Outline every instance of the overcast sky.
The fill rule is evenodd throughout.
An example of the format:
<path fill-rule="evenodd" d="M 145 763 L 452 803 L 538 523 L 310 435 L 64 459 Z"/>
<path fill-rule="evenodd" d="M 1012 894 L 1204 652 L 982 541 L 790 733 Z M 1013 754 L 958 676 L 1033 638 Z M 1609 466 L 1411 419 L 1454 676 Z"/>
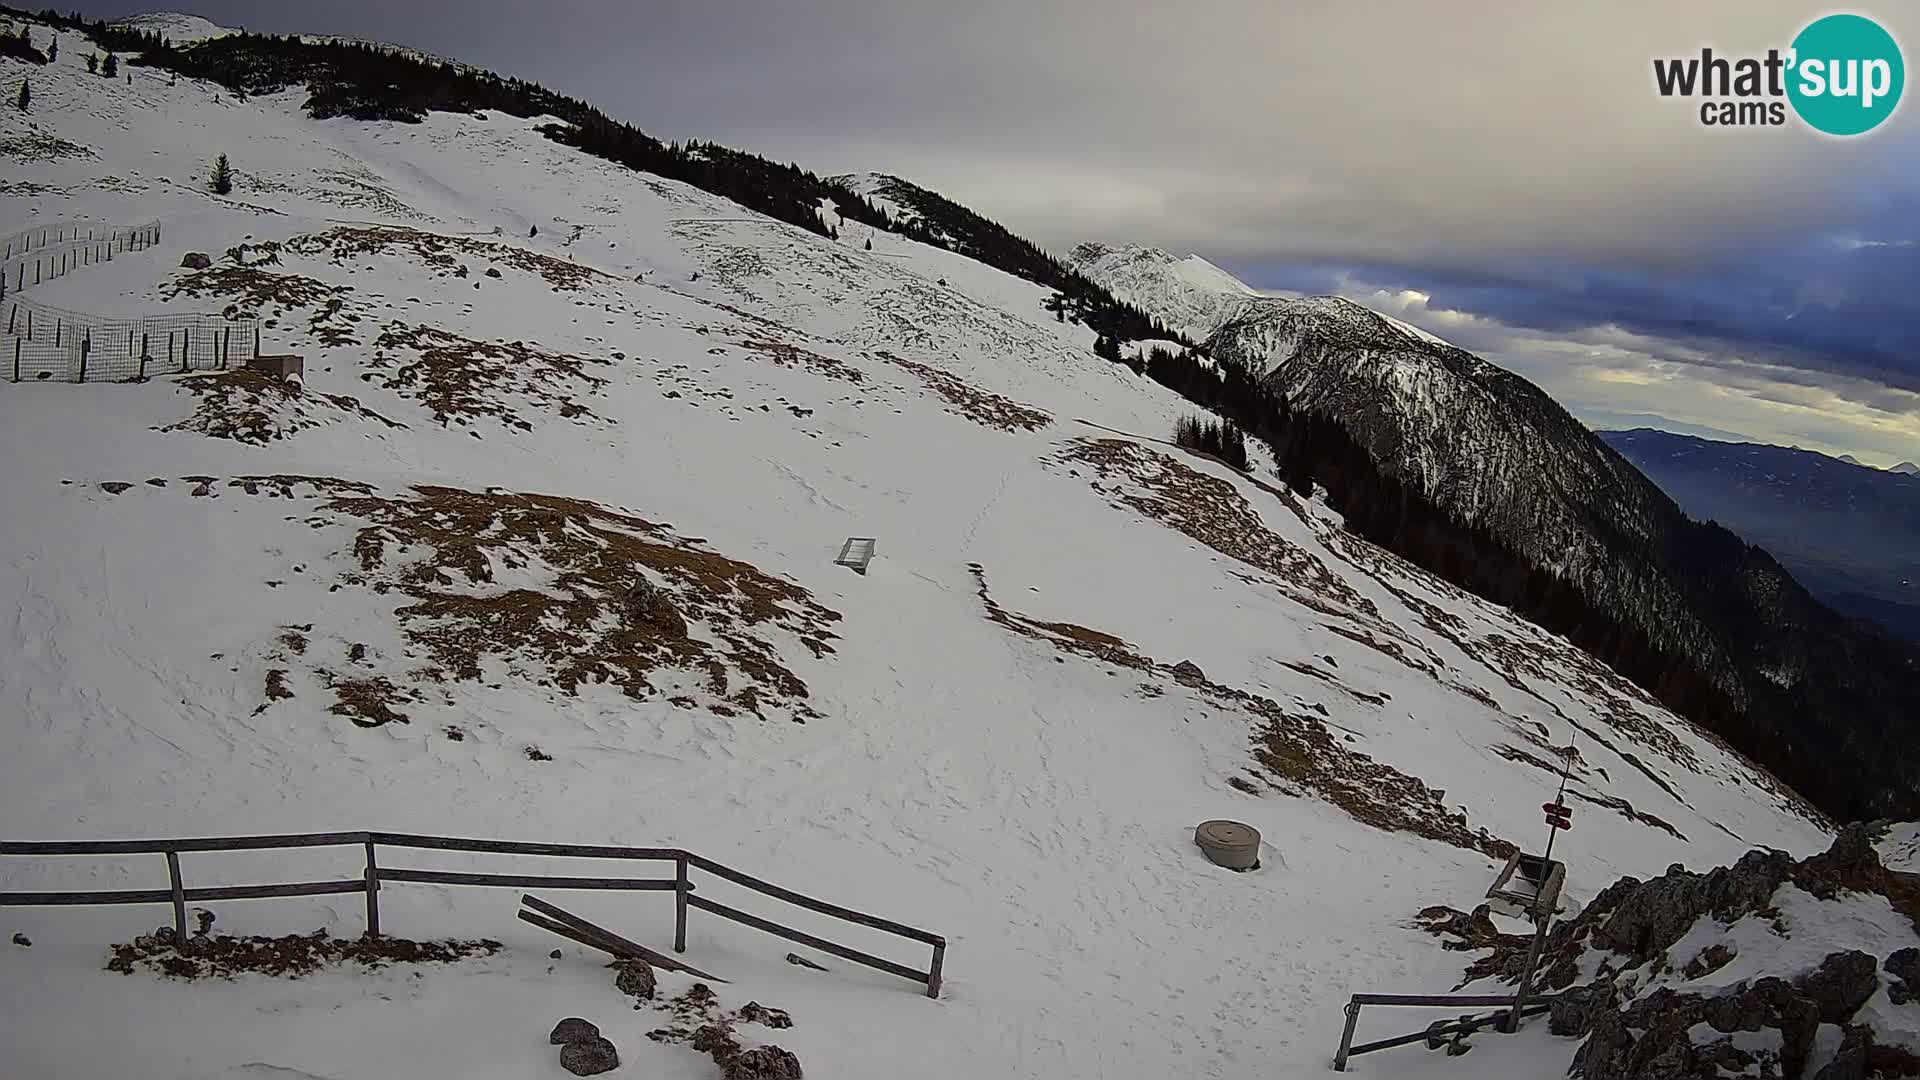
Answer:
<path fill-rule="evenodd" d="M 1797 125 L 1714 131 L 1699 125 L 1696 105 L 1654 94 L 1651 58 L 1782 49 L 1825 4 L 1614 0 L 1605 4 L 1103 0 L 303 0 L 187 0 L 176 7 L 248 29 L 340 33 L 391 40 L 533 79 L 585 99 L 663 139 L 710 138 L 828 172 L 892 171 L 941 191 L 1059 251 L 1083 239 L 1151 243 L 1209 257 L 1262 289 L 1342 293 L 1422 325 L 1533 379 L 1595 425 L 1660 422 L 1845 453 L 1879 464 L 1920 459 L 1920 107 L 1910 100 L 1874 134 L 1851 140 L 1828 139 Z M 1920 10 L 1906 0 L 1853 9 L 1881 20 L 1917 59 Z M 80 5 L 110 18 L 154 5 L 104 0 Z"/>

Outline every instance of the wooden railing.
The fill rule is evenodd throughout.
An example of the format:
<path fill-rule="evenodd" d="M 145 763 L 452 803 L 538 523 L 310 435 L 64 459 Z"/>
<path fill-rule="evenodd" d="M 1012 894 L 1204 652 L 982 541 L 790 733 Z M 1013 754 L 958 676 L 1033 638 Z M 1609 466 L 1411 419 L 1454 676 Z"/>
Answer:
<path fill-rule="evenodd" d="M 368 934 L 380 934 L 378 895 L 384 882 L 500 887 L 674 892 L 676 900 L 675 952 L 684 952 L 688 909 L 693 908 L 925 985 L 927 997 L 939 996 L 946 943 L 942 936 L 793 892 L 683 849 L 516 842 L 377 832 L 338 832 L 237 837 L 51 842 L 0 842 L 0 856 L 87 856 L 164 854 L 170 879 L 168 889 L 47 892 L 0 892 L 0 907 L 171 903 L 177 940 L 186 941 L 187 902 L 365 893 Z M 365 849 L 364 873 L 357 879 L 253 885 L 186 888 L 180 869 L 180 853 L 261 850 L 327 846 L 359 846 Z M 931 946 L 933 959 L 924 971 L 818 937 L 696 894 L 690 872 L 696 869 L 793 906 Z M 382 866 L 376 852 L 381 847 L 674 863 L 673 878 L 590 877 L 438 871 Z"/>

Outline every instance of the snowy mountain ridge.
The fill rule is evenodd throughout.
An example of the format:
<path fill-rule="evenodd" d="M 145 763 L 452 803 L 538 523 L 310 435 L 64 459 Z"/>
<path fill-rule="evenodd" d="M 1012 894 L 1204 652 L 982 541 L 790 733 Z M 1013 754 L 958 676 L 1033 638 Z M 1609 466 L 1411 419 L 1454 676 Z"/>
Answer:
<path fill-rule="evenodd" d="M 1729 863 L 1756 845 L 1809 855 L 1831 840 L 1825 821 L 1771 777 L 1574 646 L 1353 536 L 1328 507 L 1244 474 L 1164 441 L 1192 404 L 1093 351 L 1094 331 L 1048 313 L 1048 288 L 888 231 L 837 228 L 837 240 L 552 141 L 534 117 L 428 110 L 419 123 L 311 117 L 299 89 L 244 97 L 194 78 L 97 79 L 71 46 L 45 68 L 0 60 L 0 75 L 33 78 L 33 109 L 0 115 L 5 229 L 47 220 L 162 221 L 163 243 L 31 288 L 28 299 L 83 312 L 235 311 L 262 319 L 263 351 L 304 357 L 300 384 L 237 370 L 73 383 L 66 368 L 0 388 L 0 704 L 0 817 L 8 839 L 88 839 L 371 828 L 528 840 L 683 845 L 802 892 L 934 929 L 950 942 L 942 997 L 824 955 L 824 972 L 787 963 L 788 944 L 696 912 L 686 959 L 729 979 L 717 993 L 789 1010 L 794 1026 L 767 1034 L 821 1076 L 969 1076 L 1322 1076 L 1346 992 L 1453 987 L 1463 963 L 1411 922 L 1425 906 L 1476 904 L 1509 851 L 1540 844 L 1539 807 L 1569 759 L 1579 829 L 1562 843 L 1574 908 L 1625 875 Z M 619 993 L 597 958 L 515 921 L 509 892 L 399 883 L 380 894 L 388 935 L 493 937 L 501 950 L 451 964 L 188 983 L 102 970 L 105 946 L 149 931 L 166 907 L 7 908 L 8 927 L 34 943 L 0 953 L 0 1041 L 23 1076 L 557 1076 L 546 1032 L 561 1015 L 592 1016 L 636 1072 L 710 1078 L 709 1059 L 646 1035 L 674 1017 Z M 1535 1026 L 1458 1059 L 1407 1052 L 1367 1060 L 1372 1075 L 1526 1078 L 1564 1073 L 1577 1045 Z M 0 889 L 159 888 L 157 858 L 0 859 Z M 215 903 L 222 933 L 359 932 L 360 897 Z M 190 852 L 182 871 L 193 887 L 355 875 L 338 851 L 263 857 Z M 568 906 L 662 949 L 673 917 L 665 901 L 586 893 Z M 1191 843 L 1195 823 L 1226 816 L 1262 830 L 1261 867 L 1243 875 L 1210 865 Z M 890 956 L 887 937 L 805 915 L 804 930 Z M 865 575 L 832 564 L 842 542 L 877 538 Z M 413 865 L 446 871 L 501 868 L 433 851 Z M 208 162 L 232 156 L 233 193 L 207 190 Z M 529 872 L 605 874 L 605 864 L 559 859 Z M 754 896 L 715 882 L 710 899 L 758 911 Z M 1405 1017 L 1367 1017 L 1363 1039 L 1405 1027 Z M 666 994 L 690 994 L 692 978 L 662 971 Z"/>
<path fill-rule="evenodd" d="M 1689 521 L 1672 500 L 1539 388 L 1506 370 L 1340 298 L 1244 299 L 1222 286 L 1231 300 L 1203 345 L 1213 358 L 1242 367 L 1298 410 L 1334 420 L 1391 482 L 1412 486 L 1449 518 L 1445 543 L 1427 527 L 1407 528 L 1398 550 L 1431 567 L 1460 563 L 1448 546 L 1509 548 L 1533 571 L 1572 583 L 1598 619 L 1568 619 L 1539 598 L 1492 580 L 1501 600 L 1571 631 L 1586 623 L 1582 644 L 1776 771 L 1832 813 L 1845 817 L 1905 816 L 1920 806 L 1920 748 L 1901 736 L 1907 722 L 1896 702 L 1920 693 L 1920 650 L 1860 627 L 1821 605 L 1767 554 L 1714 525 Z M 1164 252 L 1079 249 L 1075 267 L 1167 321 L 1192 317 L 1192 276 Z M 1390 490 L 1360 496 L 1391 500 Z"/>

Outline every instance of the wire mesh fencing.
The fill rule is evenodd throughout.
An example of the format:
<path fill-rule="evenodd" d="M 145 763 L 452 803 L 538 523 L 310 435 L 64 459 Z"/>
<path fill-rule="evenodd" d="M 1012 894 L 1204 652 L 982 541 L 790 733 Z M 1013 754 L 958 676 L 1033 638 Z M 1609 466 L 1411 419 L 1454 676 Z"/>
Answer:
<path fill-rule="evenodd" d="M 0 381 L 120 381 L 160 374 L 219 369 L 245 364 L 259 353 L 259 320 L 198 313 L 165 313 L 141 316 L 112 316 L 57 307 L 23 297 L 21 290 L 160 242 L 160 223 L 155 221 L 136 225 L 108 225 L 66 222 L 47 223 L 0 237 Z"/>
<path fill-rule="evenodd" d="M 156 375 L 242 366 L 259 354 L 259 320 L 192 313 L 159 314 L 133 317 L 114 317 L 53 307 L 13 295 L 0 305 L 0 377 L 12 382 L 56 380 L 76 382 L 132 380 Z"/>
<path fill-rule="evenodd" d="M 51 280 L 86 266 L 111 261 L 118 253 L 151 247 L 160 240 L 160 223 L 156 221 L 143 224 L 123 226 L 52 223 L 0 237 L 0 301 L 23 289 Z"/>

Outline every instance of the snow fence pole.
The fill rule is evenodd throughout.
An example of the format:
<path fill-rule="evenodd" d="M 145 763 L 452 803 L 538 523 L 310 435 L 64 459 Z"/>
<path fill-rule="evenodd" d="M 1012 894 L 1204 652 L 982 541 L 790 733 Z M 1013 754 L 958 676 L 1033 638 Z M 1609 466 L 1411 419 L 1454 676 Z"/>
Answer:
<path fill-rule="evenodd" d="M 674 949 L 675 953 L 684 953 L 686 949 L 685 939 L 686 935 L 689 885 L 688 874 L 688 855 L 683 851 L 676 856 L 676 878 L 675 882 L 676 904 L 676 923 Z"/>
<path fill-rule="evenodd" d="M 171 901 L 173 906 L 176 935 L 175 944 L 177 948 L 184 948 L 187 942 L 185 900 L 178 853 L 169 849 L 165 854 L 167 860 L 170 878 Z"/>
<path fill-rule="evenodd" d="M 371 938 L 377 938 L 381 935 L 377 898 L 379 883 L 374 841 L 370 837 L 365 843 L 366 858 L 364 887 L 366 896 L 367 928 L 366 935 Z"/>

